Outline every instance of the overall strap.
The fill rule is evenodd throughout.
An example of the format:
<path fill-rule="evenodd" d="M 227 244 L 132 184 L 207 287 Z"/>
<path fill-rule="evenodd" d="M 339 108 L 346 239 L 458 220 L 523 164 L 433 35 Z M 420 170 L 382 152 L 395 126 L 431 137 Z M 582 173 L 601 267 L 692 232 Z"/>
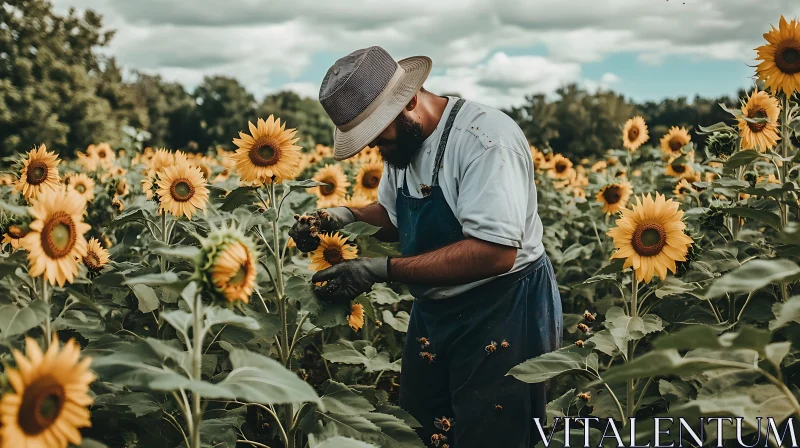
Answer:
<path fill-rule="evenodd" d="M 458 113 L 465 101 L 464 99 L 459 98 L 452 108 L 442 133 L 439 144 L 434 164 L 434 169 L 432 179 L 432 186 L 438 186 L 438 178 L 439 170 L 453 124 Z"/>

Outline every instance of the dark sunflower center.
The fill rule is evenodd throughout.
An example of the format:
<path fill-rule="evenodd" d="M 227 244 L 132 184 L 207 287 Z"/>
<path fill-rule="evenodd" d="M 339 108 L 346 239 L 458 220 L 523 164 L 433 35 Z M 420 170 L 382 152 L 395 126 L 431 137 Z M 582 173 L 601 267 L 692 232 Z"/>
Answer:
<path fill-rule="evenodd" d="M 19 226 L 13 225 L 9 227 L 8 232 L 9 236 L 14 239 L 18 239 L 22 238 L 27 234 Z"/>
<path fill-rule="evenodd" d="M 603 193 L 603 197 L 606 202 L 611 205 L 615 204 L 619 202 L 621 198 L 621 192 L 619 186 L 611 186 L 606 188 Z"/>
<path fill-rule="evenodd" d="M 100 150 L 98 153 L 98 157 L 102 159 L 102 158 L 106 158 L 107 154 L 106 154 L 105 150 Z"/>
<path fill-rule="evenodd" d="M 57 259 L 65 256 L 69 254 L 74 246 L 77 238 L 75 224 L 71 216 L 63 212 L 56 212 L 47 219 L 42 229 L 41 236 L 41 242 L 43 250 L 50 258 Z"/>
<path fill-rule="evenodd" d="M 628 132 L 628 141 L 633 142 L 637 140 L 640 134 L 640 130 L 637 126 L 633 126 Z"/>
<path fill-rule="evenodd" d="M 243 265 L 238 269 L 234 276 L 229 279 L 228 284 L 231 286 L 239 286 L 243 284 L 245 280 L 247 273 L 247 266 Z"/>
<path fill-rule="evenodd" d="M 673 164 L 672 167 L 673 171 L 680 174 L 685 172 L 686 170 L 686 165 L 682 164 Z"/>
<path fill-rule="evenodd" d="M 80 183 L 75 186 L 75 190 L 82 194 L 83 193 L 86 191 L 86 187 L 84 184 L 80 184 Z"/>
<path fill-rule="evenodd" d="M 18 416 L 18 424 L 26 435 L 36 435 L 48 429 L 58 418 L 64 405 L 65 397 L 64 389 L 58 381 L 49 375 L 36 380 L 25 388 Z"/>
<path fill-rule="evenodd" d="M 102 267 L 100 259 L 98 255 L 94 252 L 88 252 L 86 256 L 83 260 L 87 268 L 94 271 L 98 270 Z"/>
<path fill-rule="evenodd" d="M 332 265 L 338 264 L 344 260 L 342 255 L 342 251 L 338 248 L 328 248 L 323 252 L 323 256 L 328 263 Z"/>
<path fill-rule="evenodd" d="M 679 191 L 682 195 L 689 194 L 691 191 L 691 189 L 685 186 L 682 186 Z"/>
<path fill-rule="evenodd" d="M 757 108 L 752 110 L 747 114 L 748 118 L 767 118 L 767 114 L 765 109 L 761 108 Z M 767 123 L 754 123 L 748 122 L 748 126 L 752 132 L 756 132 L 756 133 L 760 132 L 765 128 Z"/>
<path fill-rule="evenodd" d="M 327 178 L 320 181 L 325 183 L 325 185 L 320 186 L 320 191 L 322 195 L 326 196 L 331 195 L 335 192 L 336 188 L 336 180 L 331 178 Z"/>
<path fill-rule="evenodd" d="M 776 52 L 775 63 L 780 71 L 787 74 L 794 74 L 800 72 L 800 42 L 794 41 L 786 41 L 780 45 Z"/>
<path fill-rule="evenodd" d="M 674 138 L 670 140 L 669 145 L 670 149 L 674 152 L 679 152 L 684 145 L 683 143 L 680 139 Z"/>
<path fill-rule="evenodd" d="M 362 185 L 364 188 L 371 189 L 377 188 L 379 184 L 381 176 L 379 172 L 375 171 L 367 171 L 364 175 L 362 179 Z"/>
<path fill-rule="evenodd" d="M 27 183 L 34 185 L 38 185 L 42 183 L 47 179 L 48 173 L 48 168 L 46 164 L 40 160 L 36 160 L 29 164 L 26 177 Z"/>
<path fill-rule="evenodd" d="M 170 193 L 173 199 L 179 202 L 185 202 L 191 199 L 194 193 L 194 188 L 188 180 L 182 178 L 172 183 Z"/>
<path fill-rule="evenodd" d="M 618 163 L 618 160 L 615 158 L 609 158 L 607 161 L 607 166 L 613 167 L 614 166 Z"/>
<path fill-rule="evenodd" d="M 558 162 L 555 166 L 556 172 L 561 173 L 563 173 L 567 168 L 567 164 L 563 162 Z"/>
<path fill-rule="evenodd" d="M 278 161 L 280 154 L 279 150 L 276 149 L 276 145 L 271 141 L 257 141 L 254 145 L 254 149 L 249 152 L 249 157 L 252 163 L 261 167 L 275 165 Z"/>
<path fill-rule="evenodd" d="M 641 256 L 653 256 L 660 253 L 666 243 L 666 231 L 663 226 L 656 223 L 651 223 L 647 224 L 640 224 L 633 233 L 632 244 L 635 251 Z"/>

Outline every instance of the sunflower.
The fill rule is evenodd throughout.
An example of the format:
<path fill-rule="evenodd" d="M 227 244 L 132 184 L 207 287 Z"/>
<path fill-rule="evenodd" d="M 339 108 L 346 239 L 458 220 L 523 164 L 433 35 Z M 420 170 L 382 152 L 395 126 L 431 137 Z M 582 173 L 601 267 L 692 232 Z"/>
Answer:
<path fill-rule="evenodd" d="M 679 181 L 674 188 L 673 192 L 677 197 L 682 198 L 688 194 L 690 195 L 696 193 L 696 191 L 688 180 L 684 178 Z"/>
<path fill-rule="evenodd" d="M 545 154 L 540 151 L 534 146 L 531 145 L 530 147 L 533 164 L 536 171 L 538 172 L 549 169 L 550 167 L 546 158 Z"/>
<path fill-rule="evenodd" d="M 90 238 L 87 244 L 87 253 L 82 259 L 83 263 L 91 273 L 99 273 L 105 265 L 109 262 L 109 254 L 107 250 L 101 246 L 99 241 L 95 238 Z"/>
<path fill-rule="evenodd" d="M 628 182 L 621 182 L 607 185 L 601 188 L 595 196 L 597 202 L 602 204 L 604 213 L 609 215 L 617 213 L 625 208 L 632 193 L 632 185 Z"/>
<path fill-rule="evenodd" d="M 568 178 L 572 169 L 573 164 L 571 160 L 565 157 L 560 154 L 556 154 L 550 163 L 551 167 L 548 174 L 552 177 L 560 179 L 564 179 Z"/>
<path fill-rule="evenodd" d="M 167 167 L 160 171 L 156 183 L 158 187 L 156 193 L 160 201 L 159 211 L 165 210 L 177 217 L 184 215 L 189 219 L 200 209 L 205 209 L 209 198 L 209 192 L 206 186 L 206 182 L 198 168 L 191 167 L 186 160 L 178 157 L 177 162 L 174 166 Z"/>
<path fill-rule="evenodd" d="M 333 157 L 333 149 L 328 146 L 317 144 L 315 148 L 315 153 L 319 158 Z"/>
<path fill-rule="evenodd" d="M 607 162 L 602 160 L 593 164 L 590 169 L 592 172 L 601 173 L 605 173 L 605 172 L 607 168 Z"/>
<path fill-rule="evenodd" d="M 781 15 L 778 29 L 773 26 L 771 30 L 762 36 L 769 42 L 757 48 L 757 60 L 763 61 L 757 66 L 756 72 L 758 77 L 765 82 L 765 86 L 774 92 L 781 91 L 789 97 L 800 88 L 800 24 L 796 19 L 789 22 Z"/>
<path fill-rule="evenodd" d="M 128 184 L 126 179 L 124 178 L 118 178 L 115 184 L 115 196 L 124 196 L 128 194 Z"/>
<path fill-rule="evenodd" d="M 21 241 L 23 247 L 28 251 L 29 273 L 31 277 L 43 276 L 52 284 L 63 286 L 67 281 L 71 283 L 78 270 L 77 262 L 87 254 L 87 243 L 83 235 L 92 228 L 81 220 L 85 206 L 84 198 L 76 192 L 61 188 L 42 192 L 33 202 L 28 212 L 35 220 L 29 224 L 30 231 Z"/>
<path fill-rule="evenodd" d="M 372 204 L 375 200 L 367 198 L 363 196 L 359 195 L 354 195 L 350 196 L 347 196 L 339 205 L 352 208 L 362 208 Z"/>
<path fill-rule="evenodd" d="M 18 225 L 9 225 L 7 232 L 3 235 L 3 239 L 0 242 L 1 245 L 10 244 L 13 251 L 19 248 L 21 244 L 21 239 L 24 238 L 27 233 L 23 228 Z"/>
<path fill-rule="evenodd" d="M 325 165 L 323 168 L 319 169 L 312 179 L 318 182 L 329 184 L 312 188 L 313 193 L 317 195 L 318 199 L 317 207 L 322 208 L 334 205 L 339 203 L 344 199 L 347 192 L 347 187 L 351 185 L 345 174 L 341 165 Z"/>
<path fill-rule="evenodd" d="M 120 197 L 115 196 L 112 200 L 111 204 L 114 209 L 118 212 L 122 212 L 125 208 L 125 206 L 123 202 Z"/>
<path fill-rule="evenodd" d="M 204 179 L 210 179 L 212 174 L 211 166 L 213 166 L 215 162 L 214 160 L 206 156 L 200 157 L 196 156 L 189 159 L 189 163 L 190 165 L 199 169 L 203 175 Z"/>
<path fill-rule="evenodd" d="M 320 271 L 328 268 L 343 261 L 357 258 L 357 249 L 355 246 L 348 244 L 347 238 L 337 232 L 329 235 L 323 234 L 319 234 L 320 242 L 318 248 L 312 253 L 312 261 L 308 268 L 314 271 Z"/>
<path fill-rule="evenodd" d="M 90 202 L 94 199 L 95 193 L 94 195 L 95 182 L 90 177 L 83 173 L 79 173 L 77 174 L 73 174 L 67 177 L 67 189 L 70 191 L 74 191 L 81 195 L 86 202 Z"/>
<path fill-rule="evenodd" d="M 686 129 L 682 127 L 680 128 L 674 126 L 670 128 L 668 133 L 661 138 L 660 143 L 661 149 L 664 154 L 668 156 L 680 155 L 682 153 L 681 149 L 691 141 L 691 137 Z"/>
<path fill-rule="evenodd" d="M 623 128 L 623 146 L 631 152 L 635 151 L 643 144 L 649 140 L 649 133 L 648 128 L 644 120 L 640 115 L 627 120 Z"/>
<path fill-rule="evenodd" d="M 78 159 L 78 164 L 84 171 L 92 172 L 96 171 L 98 167 L 98 163 L 96 159 L 92 157 L 88 156 L 84 153 L 80 151 L 76 151 L 76 155 Z"/>
<path fill-rule="evenodd" d="M 684 178 L 693 175 L 694 171 L 690 162 L 692 158 L 690 154 L 689 156 L 685 157 L 683 163 L 677 162 L 682 157 L 676 156 L 671 158 L 666 165 L 665 170 L 665 174 L 677 178 Z"/>
<path fill-rule="evenodd" d="M 634 267 L 637 281 L 649 283 L 653 276 L 658 275 L 662 280 L 666 278 L 667 270 L 676 273 L 676 262 L 685 261 L 689 249 L 694 242 L 684 231 L 687 225 L 682 221 L 683 211 L 679 211 L 679 203 L 667 198 L 660 194 L 656 194 L 655 200 L 648 194 L 642 198 L 637 197 L 637 204 L 630 209 L 623 209 L 621 218 L 616 220 L 617 226 L 606 233 L 613 238 L 616 250 L 611 259 L 626 259 L 623 268 Z"/>
<path fill-rule="evenodd" d="M 363 327 L 365 322 L 364 313 L 364 308 L 362 304 L 357 303 L 352 305 L 351 306 L 350 314 L 347 317 L 348 325 L 354 330 L 352 331 L 357 331 Z"/>
<path fill-rule="evenodd" d="M 360 195 L 372 200 L 377 200 L 378 196 L 378 187 L 382 176 L 384 165 L 382 162 L 377 161 L 373 161 L 361 165 L 356 176 L 355 183 L 353 190 L 355 195 Z"/>
<path fill-rule="evenodd" d="M 285 122 L 282 126 L 279 120 L 270 115 L 266 121 L 259 118 L 256 125 L 249 122 L 250 135 L 240 132 L 240 138 L 234 138 L 233 142 L 238 148 L 232 158 L 235 163 L 235 168 L 244 182 L 270 183 L 273 177 L 276 181 L 289 180 L 295 178 L 299 172 L 300 164 L 302 155 L 300 146 L 295 145 L 299 138 L 294 137 L 297 131 L 293 129 L 285 130 Z"/>
<path fill-rule="evenodd" d="M 87 155 L 97 161 L 99 165 L 107 169 L 113 166 L 116 157 L 114 152 L 108 143 L 102 143 L 98 145 L 90 145 L 86 150 Z"/>
<path fill-rule="evenodd" d="M 30 200 L 36 197 L 45 190 L 53 190 L 58 187 L 60 180 L 57 166 L 60 162 L 56 154 L 47 151 L 46 147 L 43 143 L 38 149 L 35 148 L 28 152 L 28 158 L 24 161 L 20 176 L 16 184 L 16 189 L 22 192 L 26 200 Z"/>
<path fill-rule="evenodd" d="M 756 89 L 748 98 L 746 103 L 741 109 L 743 116 L 738 118 L 738 125 L 742 139 L 741 148 L 745 150 L 750 149 L 754 149 L 764 152 L 775 147 L 780 137 L 776 126 L 781 109 L 778 100 L 764 91 L 759 91 Z M 754 123 L 746 121 L 744 117 L 752 119 L 765 118 L 769 121 L 765 123 Z"/>
<path fill-rule="evenodd" d="M 5 185 L 12 185 L 14 184 L 16 180 L 15 176 L 5 173 L 4 174 L 0 174 L 0 186 Z"/>
<path fill-rule="evenodd" d="M 167 167 L 173 166 L 175 163 L 175 155 L 163 148 L 162 148 L 155 151 L 149 163 L 149 170 L 154 173 L 158 172 L 162 170 Z"/>
<path fill-rule="evenodd" d="M 43 353 L 33 338 L 26 338 L 26 356 L 16 350 L 12 352 L 17 365 L 16 369 L 10 368 L 6 370 L 7 379 L 13 390 L 2 397 L 0 404 L 0 436 L 4 447 L 32 447 L 65 448 L 70 444 L 81 445 L 82 438 L 78 428 L 91 427 L 90 411 L 86 408 L 94 402 L 89 393 L 89 386 L 96 378 L 89 369 L 92 359 L 87 357 L 80 361 L 80 347 L 72 338 L 60 349 L 55 333 L 47 352 Z"/>
<path fill-rule="evenodd" d="M 240 242 L 236 241 L 225 246 L 218 252 L 210 269 L 211 279 L 216 288 L 228 302 L 234 302 L 238 300 L 248 303 L 254 289 L 257 271 L 256 258 L 248 247 Z"/>

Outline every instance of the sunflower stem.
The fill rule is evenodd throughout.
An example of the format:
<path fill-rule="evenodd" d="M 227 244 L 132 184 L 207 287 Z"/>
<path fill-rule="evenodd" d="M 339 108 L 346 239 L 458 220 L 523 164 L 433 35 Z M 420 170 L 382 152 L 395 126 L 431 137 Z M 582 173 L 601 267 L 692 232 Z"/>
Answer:
<path fill-rule="evenodd" d="M 789 96 L 782 94 L 782 109 L 783 117 L 781 121 L 781 154 L 782 158 L 781 169 L 781 175 L 780 180 L 782 185 L 788 181 L 789 164 L 788 157 L 789 147 L 791 144 L 791 137 L 788 132 L 789 120 L 789 113 L 790 105 Z M 781 195 L 780 212 L 781 210 L 781 222 L 783 229 L 788 225 L 788 198 L 785 190 Z"/>
<path fill-rule="evenodd" d="M 635 410 L 635 386 L 634 379 L 628 379 L 627 390 L 627 403 L 626 408 L 628 417 L 633 417 Z M 631 306 L 631 318 L 638 317 L 638 283 L 635 270 L 632 275 Z M 633 352 L 635 348 L 633 341 L 628 341 L 628 349 L 627 362 L 631 362 L 634 358 L 634 354 Z"/>
<path fill-rule="evenodd" d="M 195 295 L 194 311 L 193 315 L 194 319 L 193 336 L 192 379 L 196 381 L 201 381 L 202 373 L 202 357 L 203 333 L 202 326 L 204 310 L 200 293 L 198 289 Z M 192 392 L 192 419 L 193 423 L 192 430 L 192 448 L 200 448 L 200 428 L 202 419 L 201 396 L 197 391 Z"/>
<path fill-rule="evenodd" d="M 47 281 L 44 275 L 41 278 L 41 283 L 42 299 L 46 306 L 47 311 L 47 315 L 44 324 L 44 339 L 45 347 L 49 349 L 52 336 L 51 330 L 50 307 L 50 292 L 47 287 Z"/>
<path fill-rule="evenodd" d="M 168 236 L 166 226 L 166 211 L 162 209 L 161 216 L 161 235 L 163 243 L 168 246 L 169 242 L 168 241 Z M 160 268 L 163 274 L 166 270 L 166 258 L 164 255 L 160 255 Z"/>

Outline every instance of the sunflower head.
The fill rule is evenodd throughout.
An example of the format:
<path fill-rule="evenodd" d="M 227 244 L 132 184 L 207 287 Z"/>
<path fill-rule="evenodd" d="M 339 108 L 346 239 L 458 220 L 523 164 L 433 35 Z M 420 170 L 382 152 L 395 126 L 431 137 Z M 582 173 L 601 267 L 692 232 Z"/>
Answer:
<path fill-rule="evenodd" d="M 691 154 L 686 156 L 680 156 L 672 157 L 667 163 L 665 169 L 665 174 L 677 178 L 684 178 L 694 174 L 694 170 L 691 164 Z"/>
<path fill-rule="evenodd" d="M 159 212 L 167 211 L 175 217 L 185 216 L 189 220 L 199 210 L 205 209 L 208 202 L 209 194 L 204 177 L 198 168 L 190 166 L 185 158 L 176 157 L 176 164 L 165 168 L 157 174 L 158 178 L 156 182 L 157 188 L 156 193 L 159 200 Z"/>
<path fill-rule="evenodd" d="M 58 338 L 55 333 L 47 352 L 43 354 L 37 342 L 31 338 L 26 338 L 26 356 L 16 350 L 12 352 L 17 365 L 16 369 L 10 368 L 5 371 L 13 391 L 3 395 L 0 405 L 0 437 L 4 446 L 15 447 L 33 446 L 48 447 L 65 447 L 69 444 L 80 445 L 82 441 L 79 429 L 91 426 L 89 407 L 93 402 L 88 389 L 95 377 L 89 369 L 92 359 L 87 357 L 80 361 L 80 347 L 72 338 L 60 350 Z"/>
<path fill-rule="evenodd" d="M 348 243 L 348 239 L 337 232 L 332 234 L 319 234 L 320 243 L 316 250 L 313 251 L 309 268 L 314 271 L 320 271 L 343 261 L 357 258 L 357 247 Z"/>
<path fill-rule="evenodd" d="M 605 173 L 605 172 L 607 168 L 607 162 L 602 160 L 593 164 L 590 169 L 592 172 L 601 173 Z"/>
<path fill-rule="evenodd" d="M 627 120 L 624 126 L 622 134 L 623 146 L 632 152 L 636 151 L 640 146 L 649 140 L 649 133 L 648 128 L 644 120 L 640 115 Z"/>
<path fill-rule="evenodd" d="M 255 243 L 240 229 L 231 224 L 217 227 L 212 224 L 212 230 L 202 241 L 201 261 L 197 264 L 199 273 L 211 292 L 219 299 L 231 304 L 237 301 L 248 303 L 256 284 L 258 252 L 255 247 Z"/>
<path fill-rule="evenodd" d="M 637 281 L 649 282 L 657 274 L 662 280 L 666 278 L 667 270 L 676 273 L 676 262 L 686 261 L 687 251 L 694 241 L 684 231 L 686 227 L 682 219 L 683 214 L 678 203 L 659 194 L 653 199 L 649 194 L 637 199 L 637 204 L 630 209 L 624 209 L 620 218 L 616 220 L 617 227 L 611 229 L 607 234 L 613 238 L 616 250 L 611 259 L 621 258 L 625 260 L 623 268 L 633 267 Z"/>
<path fill-rule="evenodd" d="M 662 151 L 665 155 L 670 157 L 682 154 L 682 148 L 691 142 L 691 137 L 686 129 L 682 127 L 673 126 L 666 135 L 663 136 L 660 141 L 660 146 Z"/>
<path fill-rule="evenodd" d="M 351 185 L 345 174 L 341 165 L 337 164 L 333 165 L 326 165 L 315 173 L 312 179 L 327 184 L 312 188 L 313 193 L 317 195 L 318 199 L 317 208 L 323 208 L 338 204 L 343 201 L 347 192 L 347 187 Z"/>
<path fill-rule="evenodd" d="M 599 190 L 595 197 L 596 201 L 601 204 L 602 204 L 604 213 L 609 215 L 617 213 L 625 208 L 633 190 L 631 184 L 628 182 L 620 182 L 606 185 Z"/>
<path fill-rule="evenodd" d="M 786 96 L 790 96 L 800 88 L 800 22 L 793 20 L 788 23 L 782 15 L 777 29 L 774 27 L 763 36 L 768 43 L 757 48 L 757 60 L 761 61 L 756 70 L 757 76 L 764 81 L 766 87 L 774 92 L 782 91 Z"/>
<path fill-rule="evenodd" d="M 101 246 L 100 242 L 95 238 L 90 238 L 87 244 L 87 253 L 82 259 L 83 263 L 90 273 L 90 275 L 98 274 L 109 261 L 109 254 L 107 250 Z"/>
<path fill-rule="evenodd" d="M 47 151 L 46 147 L 43 143 L 39 148 L 35 148 L 28 152 L 28 156 L 23 162 L 23 167 L 20 174 L 20 177 L 16 184 L 16 189 L 22 192 L 26 200 L 30 200 L 34 198 L 44 190 L 53 190 L 59 187 L 60 181 L 57 165 L 61 162 L 56 154 Z"/>
<path fill-rule="evenodd" d="M 3 235 L 2 241 L 0 241 L 0 246 L 3 246 L 7 244 L 11 246 L 12 250 L 17 250 L 21 245 L 21 239 L 25 237 L 29 231 L 28 224 L 17 222 L 12 222 L 7 226 L 7 230 Z"/>
<path fill-rule="evenodd" d="M 353 188 L 354 194 L 362 196 L 372 200 L 377 200 L 378 192 L 378 188 L 383 172 L 384 164 L 379 161 L 373 161 L 362 164 L 359 169 L 355 179 L 355 184 Z"/>
<path fill-rule="evenodd" d="M 742 139 L 741 149 L 755 149 L 764 152 L 775 147 L 780 139 L 777 127 L 781 107 L 777 99 L 771 96 L 767 92 L 756 89 L 748 98 L 741 110 L 742 114 L 738 119 L 738 125 Z M 757 120 L 757 122 L 747 120 Z"/>
<path fill-rule="evenodd" d="M 91 145 L 87 148 L 86 155 L 96 161 L 98 165 L 107 169 L 113 166 L 116 156 L 113 150 L 108 143 L 103 143 L 96 145 Z"/>
<path fill-rule="evenodd" d="M 243 182 L 263 184 L 275 181 L 279 182 L 294 179 L 299 172 L 302 154 L 300 146 L 294 144 L 300 139 L 294 136 L 297 131 L 293 129 L 286 130 L 285 125 L 271 115 L 267 120 L 258 119 L 256 124 L 249 122 L 250 134 L 239 132 L 240 138 L 234 138 L 233 142 L 238 148 L 231 158 L 235 167 Z"/>
<path fill-rule="evenodd" d="M 690 181 L 683 177 L 676 185 L 673 191 L 676 197 L 682 198 L 687 195 L 691 195 L 697 192 Z"/>
<path fill-rule="evenodd" d="M 44 276 L 50 283 L 62 286 L 67 282 L 71 283 L 78 271 L 78 261 L 86 255 L 87 243 L 83 235 L 92 228 L 82 221 L 86 201 L 77 193 L 60 188 L 56 190 L 47 190 L 34 200 L 28 213 L 34 218 L 30 225 L 30 231 L 21 241 L 23 247 L 28 251 L 29 273 L 31 277 Z"/>
<path fill-rule="evenodd" d="M 67 190 L 74 191 L 82 196 L 86 202 L 90 202 L 94 199 L 95 193 L 94 194 L 95 184 L 93 179 L 83 173 L 76 174 L 73 174 L 67 177 Z"/>
<path fill-rule="evenodd" d="M 169 151 L 163 148 L 162 148 L 155 151 L 149 161 L 149 171 L 154 172 L 158 172 L 167 167 L 173 166 L 175 163 L 175 155 Z"/>
<path fill-rule="evenodd" d="M 573 162 L 569 159 L 560 154 L 555 155 L 550 163 L 551 167 L 549 171 L 549 176 L 559 179 L 565 179 L 569 178 L 573 166 Z"/>
<path fill-rule="evenodd" d="M 354 330 L 352 331 L 357 331 L 363 327 L 365 320 L 365 314 L 363 305 L 359 303 L 351 304 L 351 309 L 347 319 L 349 326 Z"/>

